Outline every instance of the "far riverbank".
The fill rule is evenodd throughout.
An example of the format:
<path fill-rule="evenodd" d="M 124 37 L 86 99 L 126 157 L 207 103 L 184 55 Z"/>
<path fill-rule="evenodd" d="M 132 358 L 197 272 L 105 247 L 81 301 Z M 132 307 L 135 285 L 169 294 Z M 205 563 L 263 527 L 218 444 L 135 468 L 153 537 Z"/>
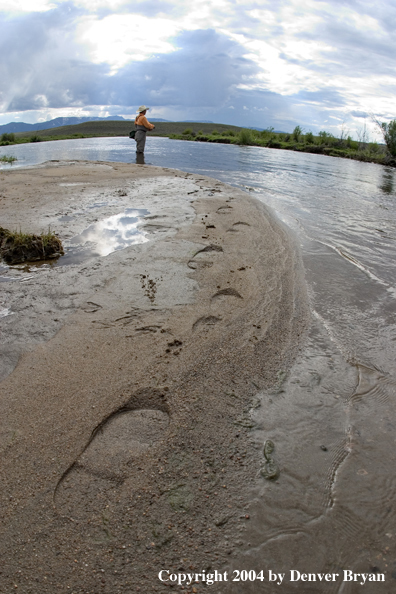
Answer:
<path fill-rule="evenodd" d="M 291 133 L 276 132 L 271 129 L 263 130 L 245 129 L 240 127 L 221 124 L 203 123 L 169 122 L 155 122 L 156 129 L 148 136 L 166 137 L 173 139 L 201 142 L 270 148 L 329 156 L 379 164 L 385 166 L 396 167 L 396 160 L 388 155 L 384 145 L 373 142 L 357 142 L 350 137 L 338 138 L 324 131 L 318 135 L 314 135 L 310 132 L 297 134 Z M 2 135 L 0 142 L 0 148 L 17 144 L 35 143 L 56 140 L 110 137 L 128 137 L 130 132 L 134 127 L 134 121 L 99 121 L 36 131 Z"/>

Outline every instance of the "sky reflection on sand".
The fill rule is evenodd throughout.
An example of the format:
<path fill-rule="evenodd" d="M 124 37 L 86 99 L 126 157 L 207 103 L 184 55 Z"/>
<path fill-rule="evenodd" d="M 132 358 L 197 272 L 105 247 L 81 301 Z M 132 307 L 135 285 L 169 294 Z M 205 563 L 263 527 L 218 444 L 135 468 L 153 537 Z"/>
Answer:
<path fill-rule="evenodd" d="M 145 209 L 128 209 L 123 212 L 112 216 L 92 224 L 80 234 L 73 237 L 70 241 L 70 246 L 67 250 L 65 257 L 60 259 L 59 264 L 68 264 L 76 249 L 89 244 L 90 255 L 94 254 L 102 256 L 106 256 L 111 253 L 125 248 L 133 244 L 148 242 L 145 231 L 138 229 L 143 217 L 149 214 L 149 211 Z"/>

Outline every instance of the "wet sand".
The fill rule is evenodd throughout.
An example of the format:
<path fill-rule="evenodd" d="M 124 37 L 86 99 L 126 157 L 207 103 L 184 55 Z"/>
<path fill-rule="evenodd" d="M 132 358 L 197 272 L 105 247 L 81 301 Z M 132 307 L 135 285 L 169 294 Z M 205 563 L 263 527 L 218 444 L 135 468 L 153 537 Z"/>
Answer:
<path fill-rule="evenodd" d="M 249 490 L 260 478 L 263 461 L 262 447 L 250 439 L 255 394 L 276 384 L 294 359 L 307 327 L 308 307 L 298 254 L 292 239 L 259 202 L 243 192 L 209 178 L 156 167 L 109 163 L 58 163 L 0 174 L 2 226 L 38 232 L 50 227 L 66 242 L 94 221 L 129 208 L 146 208 L 151 212 L 141 226 L 150 240 L 79 264 L 33 269 L 29 272 L 7 270 L 2 276 L 17 279 L 1 283 L 3 308 L 13 313 L 2 318 L 2 381 L 0 385 L 1 485 L 1 591 L 31 593 L 84 593 L 168 592 L 168 585 L 160 583 L 157 576 L 161 568 L 174 572 L 224 569 L 239 552 L 241 534 L 249 529 Z M 204 592 L 206 585 L 196 584 L 183 592 Z M 225 591 L 219 583 L 211 591 Z"/>

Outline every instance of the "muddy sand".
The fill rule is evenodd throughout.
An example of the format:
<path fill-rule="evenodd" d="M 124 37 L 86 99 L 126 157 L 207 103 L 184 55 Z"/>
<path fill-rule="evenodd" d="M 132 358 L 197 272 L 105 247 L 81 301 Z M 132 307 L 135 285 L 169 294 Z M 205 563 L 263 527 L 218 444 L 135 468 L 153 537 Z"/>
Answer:
<path fill-rule="evenodd" d="M 258 403 L 257 392 L 275 384 L 294 358 L 307 324 L 307 302 L 296 248 L 287 232 L 262 204 L 241 191 L 209 178 L 157 167 L 113 163 L 51 162 L 38 167 L 0 172 L 1 226 L 36 233 L 51 229 L 60 235 L 66 249 L 91 224 L 130 209 L 145 209 L 138 228 L 137 243 L 105 255 L 94 252 L 70 259 L 68 265 L 1 268 L 1 341 L 0 428 L 1 445 L 1 532 L 0 591 L 38 594 L 164 592 L 204 592 L 208 586 L 200 582 L 184 588 L 157 579 L 160 569 L 178 573 L 227 570 L 249 539 L 249 488 L 262 478 L 263 452 L 250 438 L 253 428 L 249 410 Z M 212 584 L 210 592 L 227 592 L 226 583 Z"/>

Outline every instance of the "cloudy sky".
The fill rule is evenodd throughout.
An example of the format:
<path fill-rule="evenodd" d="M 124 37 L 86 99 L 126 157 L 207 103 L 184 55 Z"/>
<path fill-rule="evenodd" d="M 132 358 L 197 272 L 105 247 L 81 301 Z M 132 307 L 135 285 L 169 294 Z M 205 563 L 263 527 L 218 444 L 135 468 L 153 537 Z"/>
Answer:
<path fill-rule="evenodd" d="M 174 120 L 207 120 L 244 126 L 269 127 L 290 132 L 298 123 L 307 131 L 327 130 L 337 134 L 342 130 L 356 136 L 363 133 L 365 124 L 372 135 L 371 115 L 385 121 L 396 118 L 396 33 L 396 0 L 261 0 L 257 2 L 246 0 L 133 0 L 0 0 L 0 40 L 2 60 L 0 66 L 0 125 L 12 121 L 39 122 L 62 116 L 80 115 L 133 117 L 138 106 L 143 103 L 151 107 L 150 116 Z"/>

